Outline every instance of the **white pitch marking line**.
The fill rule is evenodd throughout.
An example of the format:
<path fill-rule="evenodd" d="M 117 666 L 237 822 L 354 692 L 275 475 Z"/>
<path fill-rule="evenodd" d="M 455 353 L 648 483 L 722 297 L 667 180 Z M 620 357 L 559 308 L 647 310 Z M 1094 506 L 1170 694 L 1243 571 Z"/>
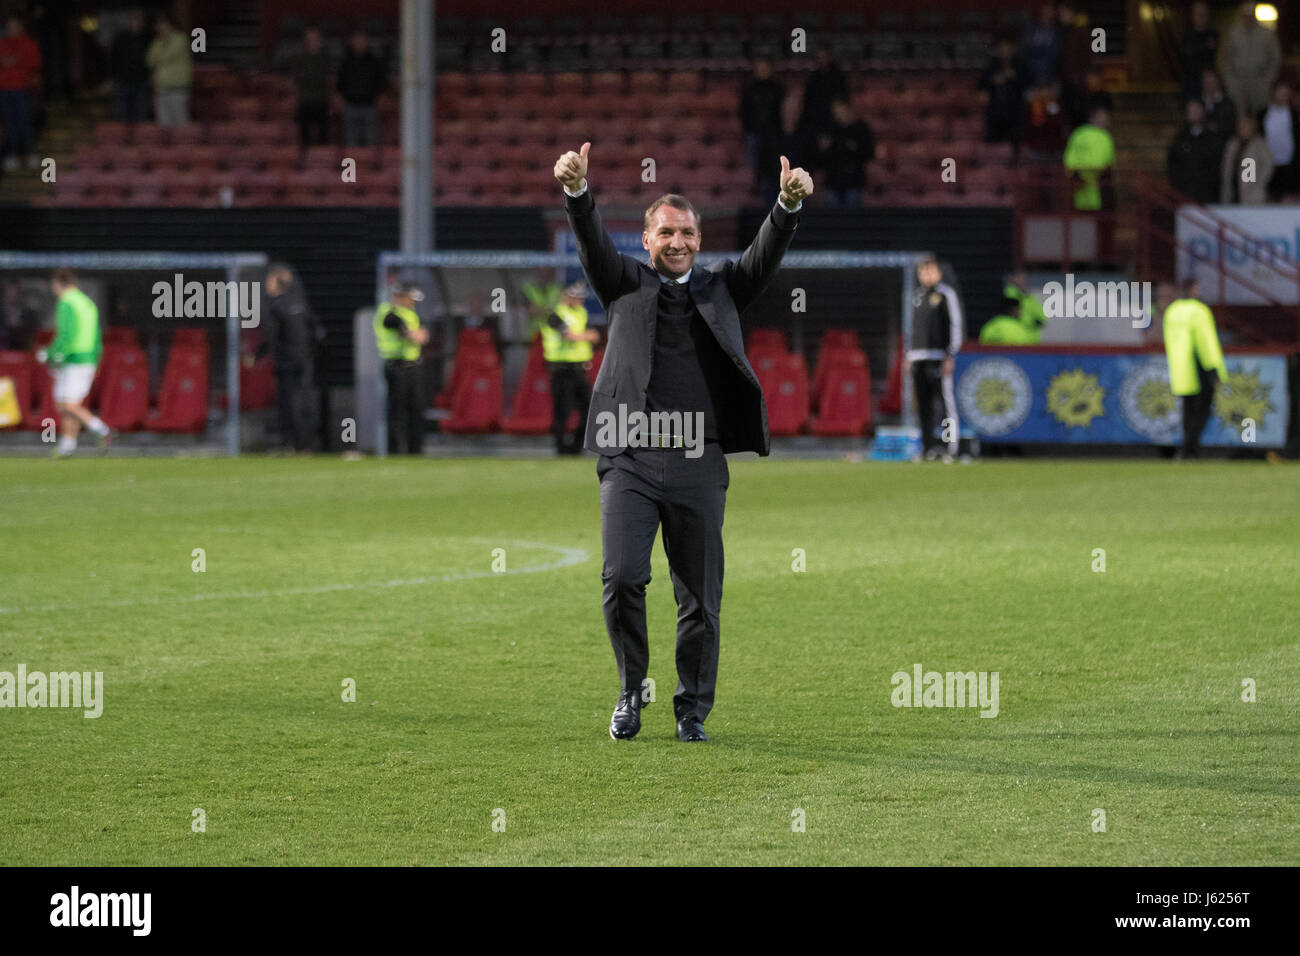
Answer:
<path fill-rule="evenodd" d="M 156 606 L 222 600 L 247 600 L 264 598 L 407 586 L 468 580 L 498 576 L 502 574 L 526 574 L 546 572 L 585 563 L 590 557 L 586 549 L 529 542 L 506 542 L 509 547 L 544 549 L 561 553 L 559 559 L 539 566 L 508 569 L 503 572 L 483 571 L 355 583 L 348 583 L 295 588 L 161 597 L 150 599 L 135 598 L 112 601 L 55 604 L 27 607 L 0 607 L 0 614 L 7 614 L 67 610 L 90 607 L 115 607 Z M 500 545 L 499 540 L 462 538 L 461 540 L 489 541 Z"/>

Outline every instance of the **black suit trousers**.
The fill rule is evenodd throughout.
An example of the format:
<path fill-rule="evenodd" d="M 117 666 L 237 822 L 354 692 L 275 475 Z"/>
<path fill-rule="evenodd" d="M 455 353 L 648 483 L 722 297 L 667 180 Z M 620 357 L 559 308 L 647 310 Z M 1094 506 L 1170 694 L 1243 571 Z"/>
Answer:
<path fill-rule="evenodd" d="M 604 616 L 624 692 L 638 690 L 648 673 L 649 655 L 645 595 L 651 576 L 651 556 L 656 533 L 661 526 L 678 611 L 676 661 L 679 682 L 673 699 L 676 718 L 692 714 L 702 722 L 714 705 L 720 640 L 720 613 L 724 567 L 722 528 L 729 477 L 726 459 L 716 442 L 702 444 L 703 455 L 687 459 L 684 449 L 639 449 L 611 457 L 602 455 L 598 462 L 602 524 Z"/>

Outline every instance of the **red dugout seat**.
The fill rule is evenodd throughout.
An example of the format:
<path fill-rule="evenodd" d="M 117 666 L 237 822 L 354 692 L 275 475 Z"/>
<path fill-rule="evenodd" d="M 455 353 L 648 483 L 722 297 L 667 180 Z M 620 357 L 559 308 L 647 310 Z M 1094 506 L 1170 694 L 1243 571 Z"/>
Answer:
<path fill-rule="evenodd" d="M 553 405 L 548 372 L 541 343 L 541 337 L 537 334 L 530 349 L 525 369 L 512 400 L 511 413 L 502 424 L 502 430 L 510 434 L 523 435 L 540 435 L 550 431 L 553 420 Z"/>
<path fill-rule="evenodd" d="M 197 346 L 173 344 L 165 371 L 158 409 L 149 416 L 146 426 L 151 430 L 170 432 L 199 432 L 204 429 L 207 417 L 208 385 L 208 350 Z"/>

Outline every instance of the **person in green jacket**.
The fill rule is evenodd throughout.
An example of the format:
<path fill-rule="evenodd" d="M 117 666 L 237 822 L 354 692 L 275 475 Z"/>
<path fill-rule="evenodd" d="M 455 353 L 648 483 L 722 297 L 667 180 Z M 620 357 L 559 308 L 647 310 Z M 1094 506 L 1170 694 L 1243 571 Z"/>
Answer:
<path fill-rule="evenodd" d="M 1102 180 L 1113 168 L 1116 156 L 1114 142 L 1109 130 L 1110 112 L 1104 105 L 1098 104 L 1091 111 L 1088 122 L 1075 129 L 1068 139 L 1063 158 L 1065 167 L 1078 184 L 1074 194 L 1074 208 L 1083 211 L 1097 211 L 1103 209 Z"/>
<path fill-rule="evenodd" d="M 1216 385 L 1226 380 L 1227 371 L 1212 312 L 1198 297 L 1199 290 L 1195 278 L 1183 282 L 1182 296 L 1169 305 L 1163 316 L 1163 331 L 1172 393 L 1181 398 L 1184 439 L 1179 458 L 1195 458 L 1199 456 L 1199 443 L 1210 414 Z"/>
<path fill-rule="evenodd" d="M 179 31 L 168 16 L 162 15 L 157 22 L 157 36 L 147 50 L 146 61 L 151 71 L 155 95 L 155 122 L 161 126 L 181 126 L 189 122 L 189 104 L 192 81 L 192 60 L 187 35 Z"/>
<path fill-rule="evenodd" d="M 54 378 L 54 398 L 60 417 L 57 456 L 66 457 L 75 453 L 79 431 L 83 425 L 99 437 L 101 453 L 107 451 L 115 432 L 83 405 L 91 386 L 102 352 L 102 341 L 96 304 L 77 285 L 77 278 L 73 270 L 61 269 L 53 273 L 51 286 L 56 298 L 56 335 L 47 348 L 38 352 L 38 359 L 48 365 Z"/>
<path fill-rule="evenodd" d="M 979 340 L 980 344 L 1013 346 L 1032 345 L 1038 344 L 1039 338 L 1038 333 L 1024 323 L 1021 317 L 1022 304 L 1019 298 L 1008 295 L 1002 299 L 1002 313 L 987 321 L 980 331 Z"/>
<path fill-rule="evenodd" d="M 1004 288 L 1004 298 L 1015 298 L 1020 304 L 1018 315 L 1020 323 L 1032 334 L 1033 341 L 1024 344 L 1039 344 L 1041 340 L 1041 333 L 1047 321 L 1044 305 L 1037 297 L 1028 291 L 1028 276 L 1022 269 L 1011 275 Z"/>

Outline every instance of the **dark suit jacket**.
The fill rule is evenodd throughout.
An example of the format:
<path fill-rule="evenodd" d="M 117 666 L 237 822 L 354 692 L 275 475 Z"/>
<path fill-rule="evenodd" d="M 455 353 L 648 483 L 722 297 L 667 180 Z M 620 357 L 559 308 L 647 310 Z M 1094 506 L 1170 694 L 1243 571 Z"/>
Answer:
<path fill-rule="evenodd" d="M 596 442 L 602 412 L 611 412 L 617 421 L 620 403 L 627 414 L 644 411 L 650 376 L 661 278 L 649 265 L 618 253 L 603 224 L 590 189 L 580 197 L 566 197 L 566 210 L 578 243 L 580 259 L 592 288 L 607 313 L 608 342 L 594 387 L 583 447 L 596 454 L 617 455 L 626 449 L 603 447 Z M 796 230 L 799 214 L 787 212 L 778 201 L 738 263 L 727 259 L 706 269 L 696 264 L 688 281 L 693 302 L 732 366 L 727 369 L 732 378 L 724 392 L 730 399 L 716 411 L 719 442 L 722 452 L 754 451 L 765 456 L 771 452 L 767 410 L 761 387 L 744 351 L 739 314 L 757 298 L 775 274 Z"/>

